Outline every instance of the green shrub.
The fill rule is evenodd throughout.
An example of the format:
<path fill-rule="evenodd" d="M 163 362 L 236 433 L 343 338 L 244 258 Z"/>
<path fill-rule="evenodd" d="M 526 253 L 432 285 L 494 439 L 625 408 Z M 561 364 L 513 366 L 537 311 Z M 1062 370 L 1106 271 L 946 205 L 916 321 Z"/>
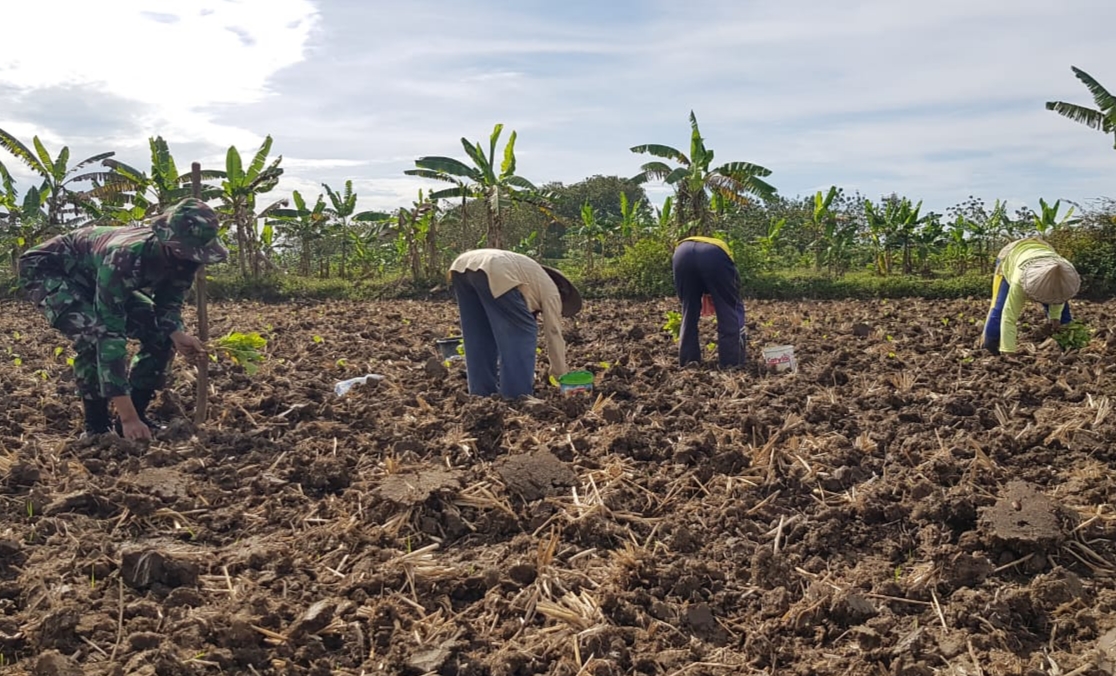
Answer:
<path fill-rule="evenodd" d="M 1065 229 L 1054 234 L 1048 239 L 1058 252 L 1072 263 L 1082 278 L 1082 287 L 1079 296 L 1096 298 L 1116 293 L 1116 223 L 1110 222 L 1091 226 Z"/>
<path fill-rule="evenodd" d="M 619 295 L 634 297 L 660 297 L 674 295 L 672 264 L 672 246 L 665 241 L 654 239 L 643 239 L 628 247 L 608 271 L 614 278 Z"/>

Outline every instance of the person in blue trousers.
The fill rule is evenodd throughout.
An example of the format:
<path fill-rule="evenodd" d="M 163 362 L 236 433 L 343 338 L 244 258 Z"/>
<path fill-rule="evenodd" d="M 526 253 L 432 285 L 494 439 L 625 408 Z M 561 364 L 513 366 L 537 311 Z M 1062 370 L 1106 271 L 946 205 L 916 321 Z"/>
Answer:
<path fill-rule="evenodd" d="M 538 328 L 536 317 L 541 314 L 551 375 L 557 379 L 567 373 L 565 345 L 561 330 L 561 317 L 573 317 L 581 309 L 582 301 L 577 288 L 559 271 L 542 265 L 525 255 L 498 249 L 476 249 L 462 254 L 452 263 L 450 275 L 460 314 L 469 392 L 474 395 L 487 396 L 498 393 L 507 399 L 533 394 L 534 388 Z"/>
<path fill-rule="evenodd" d="M 707 237 L 693 237 L 682 240 L 676 247 L 672 262 L 675 289 L 682 306 L 682 324 L 679 339 L 679 359 L 682 366 L 695 362 L 701 363 L 701 346 L 699 338 L 699 323 L 704 295 L 710 296 L 716 312 L 718 361 L 721 368 L 736 368 L 744 364 L 744 332 L 745 310 L 740 295 L 740 277 L 728 246 L 723 240 Z"/>
<path fill-rule="evenodd" d="M 1070 262 L 1058 254 L 1049 243 L 1037 238 L 1027 238 L 1011 242 L 1002 249 L 997 257 L 993 279 L 991 304 L 983 332 L 983 346 L 995 355 L 1016 353 L 1018 346 L 1018 323 L 1028 301 L 1041 302 L 1050 332 L 1073 321 L 1069 300 L 1078 293 L 1081 283 L 1080 276 Z"/>

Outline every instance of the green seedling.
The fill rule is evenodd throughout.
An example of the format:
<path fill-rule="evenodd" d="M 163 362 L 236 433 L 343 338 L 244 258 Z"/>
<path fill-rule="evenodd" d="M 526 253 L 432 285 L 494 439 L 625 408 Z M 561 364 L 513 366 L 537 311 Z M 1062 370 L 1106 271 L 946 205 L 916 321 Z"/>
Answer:
<path fill-rule="evenodd" d="M 17 356 L 13 358 L 13 364 L 18 367 L 22 365 L 22 359 Z"/>
<path fill-rule="evenodd" d="M 342 358 L 341 358 L 336 361 L 336 365 L 339 367 L 344 368 L 347 364 L 347 363 L 346 359 Z"/>
<path fill-rule="evenodd" d="M 707 351 L 711 352 L 715 351 L 717 346 L 715 342 L 709 342 L 706 346 Z"/>
<path fill-rule="evenodd" d="M 324 339 L 319 335 L 315 335 L 312 337 L 312 341 L 317 344 L 319 344 L 323 343 Z"/>
<path fill-rule="evenodd" d="M 1074 320 L 1063 326 L 1056 332 L 1052 336 L 1055 341 L 1064 351 L 1072 349 L 1082 349 L 1090 342 L 1092 334 L 1092 330 L 1083 323 L 1077 320 Z"/>
<path fill-rule="evenodd" d="M 212 342 L 219 352 L 235 364 L 243 366 L 248 374 L 255 374 L 258 370 L 258 363 L 263 361 L 265 357 L 262 351 L 267 346 L 267 340 L 255 332 L 248 333 L 232 332 Z"/>
<path fill-rule="evenodd" d="M 55 358 L 56 358 L 62 355 L 64 351 L 64 347 L 58 346 L 59 347 L 55 347 L 53 353 Z"/>
<path fill-rule="evenodd" d="M 664 314 L 667 320 L 662 329 L 673 336 L 675 341 L 679 340 L 681 325 L 681 313 L 672 311 L 669 311 Z"/>

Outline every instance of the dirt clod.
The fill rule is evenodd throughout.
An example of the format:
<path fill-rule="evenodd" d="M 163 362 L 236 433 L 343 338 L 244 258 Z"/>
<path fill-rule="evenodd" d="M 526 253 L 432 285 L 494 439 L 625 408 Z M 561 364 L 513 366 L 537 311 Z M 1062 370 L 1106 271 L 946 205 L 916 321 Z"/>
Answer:
<path fill-rule="evenodd" d="M 1005 486 L 1000 497 L 993 506 L 984 509 L 981 515 L 981 522 L 991 540 L 1011 548 L 1020 553 L 1028 553 L 1036 551 L 1047 551 L 1060 545 L 1066 538 L 1062 528 L 1059 505 L 1033 485 L 1023 481 L 1012 481 Z"/>
<path fill-rule="evenodd" d="M 528 501 L 536 500 L 563 492 L 569 487 L 575 485 L 577 478 L 569 466 L 547 451 L 537 451 L 533 453 L 510 456 L 497 464 L 497 471 L 507 486 L 509 491 Z"/>
<path fill-rule="evenodd" d="M 376 495 L 399 505 L 414 505 L 424 503 L 431 495 L 446 491 L 453 491 L 460 487 L 461 478 L 459 473 L 439 466 L 434 466 L 387 475 L 375 491 Z"/>
<path fill-rule="evenodd" d="M 70 657 L 53 650 L 42 653 L 36 662 L 33 672 L 34 676 L 82 676 L 82 668 Z"/>
<path fill-rule="evenodd" d="M 124 552 L 120 569 L 125 583 L 135 589 L 146 589 L 158 585 L 170 588 L 197 585 L 199 570 L 197 563 L 184 557 L 155 549 L 142 548 Z"/>

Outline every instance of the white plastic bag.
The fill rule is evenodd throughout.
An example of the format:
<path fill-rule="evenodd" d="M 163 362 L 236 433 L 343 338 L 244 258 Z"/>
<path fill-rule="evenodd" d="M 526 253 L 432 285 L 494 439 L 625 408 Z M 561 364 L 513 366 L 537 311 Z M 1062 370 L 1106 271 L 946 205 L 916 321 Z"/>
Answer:
<path fill-rule="evenodd" d="M 354 385 L 366 383 L 370 380 L 375 381 L 380 381 L 384 379 L 384 375 L 374 374 L 368 374 L 364 376 L 352 378 L 335 384 L 334 389 L 336 396 L 341 397 L 345 395 Z"/>

